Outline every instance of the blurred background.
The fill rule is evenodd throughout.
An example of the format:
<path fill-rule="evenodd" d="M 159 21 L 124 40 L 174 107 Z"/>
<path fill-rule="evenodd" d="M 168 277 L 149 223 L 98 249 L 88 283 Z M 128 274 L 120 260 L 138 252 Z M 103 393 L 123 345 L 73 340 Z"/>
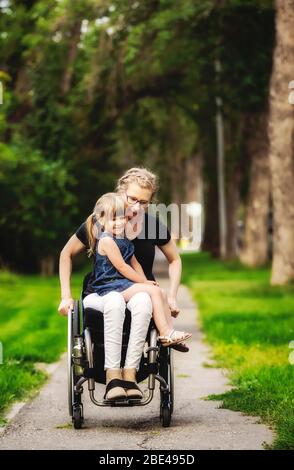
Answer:
<path fill-rule="evenodd" d="M 46 275 L 56 272 L 58 254 L 62 246 L 90 212 L 98 196 L 113 189 L 118 176 L 130 166 L 145 166 L 158 173 L 161 184 L 159 202 L 190 203 L 191 211 L 202 212 L 201 248 L 223 259 L 239 259 L 246 264 L 259 267 L 272 259 L 273 206 L 270 184 L 268 129 L 269 115 L 269 98 L 275 39 L 275 5 L 269 0 L 192 1 L 154 0 L 44 0 L 34 1 L 0 0 L 0 78 L 2 86 L 2 103 L 0 109 L 0 199 L 0 262 L 2 266 L 22 272 L 41 272 Z M 289 114 L 294 111 L 288 101 L 288 81 L 280 85 Z M 279 272 L 275 276 L 277 282 L 285 282 L 294 275 L 293 264 L 287 274 Z M 190 240 L 179 240 L 181 246 L 187 249 Z"/>

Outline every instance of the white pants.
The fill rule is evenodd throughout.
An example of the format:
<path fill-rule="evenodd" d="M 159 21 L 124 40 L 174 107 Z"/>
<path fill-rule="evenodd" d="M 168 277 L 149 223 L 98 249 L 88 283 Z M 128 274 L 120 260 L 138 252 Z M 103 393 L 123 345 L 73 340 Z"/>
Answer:
<path fill-rule="evenodd" d="M 102 312 L 104 316 L 104 331 L 105 353 L 105 369 L 120 369 L 123 326 L 126 307 L 131 311 L 131 326 L 129 340 L 124 368 L 135 368 L 138 370 L 152 313 L 152 303 L 149 294 L 142 292 L 134 294 L 127 304 L 124 299 L 122 294 L 116 291 L 112 291 L 102 297 L 95 293 L 90 294 L 84 298 L 83 302 L 84 308 L 91 308 Z"/>

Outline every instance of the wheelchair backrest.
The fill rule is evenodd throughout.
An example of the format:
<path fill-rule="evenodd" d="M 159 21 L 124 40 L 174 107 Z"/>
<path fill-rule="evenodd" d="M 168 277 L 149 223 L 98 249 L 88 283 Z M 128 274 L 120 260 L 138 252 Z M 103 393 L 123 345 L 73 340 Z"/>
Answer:
<path fill-rule="evenodd" d="M 89 272 L 89 274 L 88 272 L 84 278 L 83 283 L 81 296 L 83 300 L 84 296 L 85 298 L 85 292 L 91 279 L 93 275 L 93 272 Z"/>

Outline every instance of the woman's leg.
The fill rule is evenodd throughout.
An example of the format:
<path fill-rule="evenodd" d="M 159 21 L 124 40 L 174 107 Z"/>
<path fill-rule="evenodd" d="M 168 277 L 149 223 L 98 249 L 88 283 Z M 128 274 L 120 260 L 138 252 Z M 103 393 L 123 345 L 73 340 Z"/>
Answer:
<path fill-rule="evenodd" d="M 92 308 L 101 311 L 104 317 L 104 337 L 105 359 L 106 379 L 107 384 L 114 379 L 120 379 L 122 378 L 120 366 L 121 360 L 122 335 L 126 304 L 124 299 L 120 292 L 113 291 L 103 296 L 100 296 L 95 293 L 86 296 L 83 302 L 85 308 Z M 107 399 L 112 399 L 127 395 L 122 387 L 115 387 L 107 393 Z"/>
<path fill-rule="evenodd" d="M 152 314 L 152 302 L 149 294 L 145 292 L 138 292 L 131 297 L 127 304 L 127 308 L 131 311 L 131 326 L 129 339 L 123 374 L 123 379 L 132 382 L 136 382 L 136 375 L 140 362 Z M 125 391 L 129 397 L 142 397 L 142 392 L 136 389 L 130 389 Z"/>

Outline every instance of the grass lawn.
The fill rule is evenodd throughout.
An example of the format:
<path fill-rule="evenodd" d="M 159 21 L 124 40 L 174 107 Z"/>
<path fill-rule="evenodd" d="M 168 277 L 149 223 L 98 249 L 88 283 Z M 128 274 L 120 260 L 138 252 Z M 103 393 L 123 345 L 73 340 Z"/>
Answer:
<path fill-rule="evenodd" d="M 247 414 L 260 416 L 264 422 L 272 426 L 277 435 L 273 447 L 277 449 L 294 449 L 294 368 L 289 361 L 290 349 L 289 344 L 294 338 L 294 285 L 282 287 L 269 285 L 270 275 L 270 268 L 256 269 L 244 268 L 237 262 L 224 262 L 212 259 L 207 253 L 183 254 L 183 282 L 190 287 L 199 307 L 202 327 L 212 348 L 218 366 L 229 369 L 231 382 L 234 386 L 232 390 L 220 396 L 211 396 L 210 399 L 222 399 L 224 408 L 241 411 Z"/>
<path fill-rule="evenodd" d="M 3 364 L 0 364 L 0 423 L 4 423 L 3 414 L 8 405 L 14 401 L 22 399 L 35 392 L 46 379 L 46 375 L 35 368 L 34 363 L 39 362 L 52 362 L 58 359 L 61 353 L 66 347 L 67 323 L 66 319 L 58 314 L 57 309 L 59 298 L 59 282 L 57 277 L 47 278 L 42 278 L 38 276 L 20 276 L 5 272 L 0 272 L 0 339 L 3 349 Z M 78 297 L 83 275 L 74 275 L 73 280 L 73 292 Z"/>

